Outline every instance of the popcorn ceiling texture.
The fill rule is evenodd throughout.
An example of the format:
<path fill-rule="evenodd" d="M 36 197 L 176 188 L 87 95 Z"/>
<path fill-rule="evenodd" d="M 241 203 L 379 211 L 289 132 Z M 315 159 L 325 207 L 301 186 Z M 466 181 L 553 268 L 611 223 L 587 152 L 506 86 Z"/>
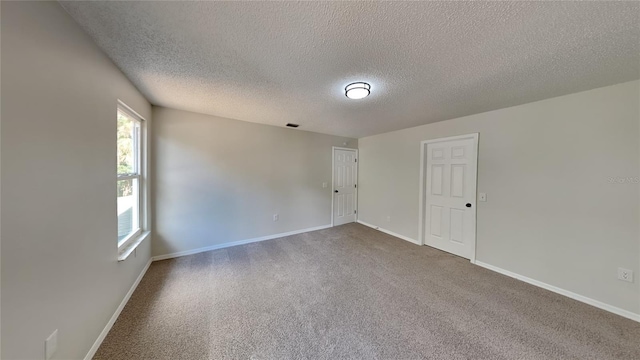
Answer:
<path fill-rule="evenodd" d="M 299 123 L 304 130 L 351 137 L 361 137 L 539 100 L 640 78 L 640 2 L 206 2 L 63 2 L 62 5 L 93 38 L 153 104 L 241 120 L 280 126 L 288 122 Z M 344 86 L 353 81 L 369 81 L 372 86 L 372 94 L 364 100 L 349 100 L 343 95 Z"/>

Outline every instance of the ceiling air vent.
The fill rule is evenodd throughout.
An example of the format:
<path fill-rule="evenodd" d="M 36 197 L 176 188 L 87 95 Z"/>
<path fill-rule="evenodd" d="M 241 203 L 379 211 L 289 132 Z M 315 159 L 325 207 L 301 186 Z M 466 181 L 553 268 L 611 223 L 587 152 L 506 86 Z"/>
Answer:
<path fill-rule="evenodd" d="M 288 127 L 295 128 L 299 127 L 299 124 L 287 123 L 286 126 Z"/>

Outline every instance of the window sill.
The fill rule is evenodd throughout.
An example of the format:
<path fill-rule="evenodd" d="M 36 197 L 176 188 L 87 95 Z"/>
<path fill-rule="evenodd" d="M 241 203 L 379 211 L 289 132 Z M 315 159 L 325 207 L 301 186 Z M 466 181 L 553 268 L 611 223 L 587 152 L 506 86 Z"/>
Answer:
<path fill-rule="evenodd" d="M 135 240 L 129 241 L 127 245 L 122 247 L 118 249 L 118 262 L 126 260 L 136 249 L 140 244 L 150 236 L 150 231 L 146 231 L 141 234 Z"/>

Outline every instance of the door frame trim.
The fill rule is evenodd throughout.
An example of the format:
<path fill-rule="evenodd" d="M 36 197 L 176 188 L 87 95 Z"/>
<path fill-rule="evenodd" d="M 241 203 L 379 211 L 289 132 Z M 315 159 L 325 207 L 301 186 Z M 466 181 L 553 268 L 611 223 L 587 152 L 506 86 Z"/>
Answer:
<path fill-rule="evenodd" d="M 426 185 L 426 181 L 425 177 L 426 173 L 425 165 L 425 152 L 428 144 L 430 144 L 455 140 L 470 139 L 474 139 L 474 143 L 476 162 L 476 171 L 472 174 L 473 178 L 473 182 L 476 188 L 476 199 L 474 199 L 474 205 L 472 209 L 474 221 L 474 235 L 472 247 L 473 249 L 470 260 L 474 265 L 476 261 L 477 243 L 477 181 L 479 149 L 479 132 L 467 134 L 433 139 L 421 141 L 420 146 L 420 163 L 419 196 L 419 216 L 418 243 L 421 245 L 425 245 L 425 226 L 423 218 L 426 212 L 425 208 L 426 204 L 426 195 L 424 191 Z"/>
<path fill-rule="evenodd" d="M 331 227 L 335 226 L 334 225 L 334 192 L 335 160 L 335 151 L 338 150 L 355 151 L 356 159 L 359 159 L 358 149 L 332 146 L 332 158 L 331 162 L 332 166 L 331 177 L 331 214 Z M 355 191 L 355 208 L 356 212 L 355 221 L 357 223 L 359 214 L 357 213 L 358 205 L 358 190 L 357 186 L 358 182 L 359 164 L 359 161 L 356 161 L 356 175 L 355 182 L 356 186 Z"/>

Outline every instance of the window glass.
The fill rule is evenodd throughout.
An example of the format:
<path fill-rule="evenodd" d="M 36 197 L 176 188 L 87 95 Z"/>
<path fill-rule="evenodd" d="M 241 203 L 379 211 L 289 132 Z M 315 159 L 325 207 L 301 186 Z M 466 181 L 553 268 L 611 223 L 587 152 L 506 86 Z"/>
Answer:
<path fill-rule="evenodd" d="M 117 128 L 117 145 L 118 151 L 117 164 L 118 174 L 131 174 L 136 172 L 136 157 L 135 140 L 138 126 L 137 125 L 138 122 L 132 119 L 120 111 L 118 111 Z"/>
<path fill-rule="evenodd" d="M 140 146 L 140 121 L 131 116 L 125 112 L 118 110 L 117 121 L 117 208 L 118 230 L 118 246 L 123 245 L 129 239 L 140 233 L 141 175 L 140 171 L 141 167 Z"/>

